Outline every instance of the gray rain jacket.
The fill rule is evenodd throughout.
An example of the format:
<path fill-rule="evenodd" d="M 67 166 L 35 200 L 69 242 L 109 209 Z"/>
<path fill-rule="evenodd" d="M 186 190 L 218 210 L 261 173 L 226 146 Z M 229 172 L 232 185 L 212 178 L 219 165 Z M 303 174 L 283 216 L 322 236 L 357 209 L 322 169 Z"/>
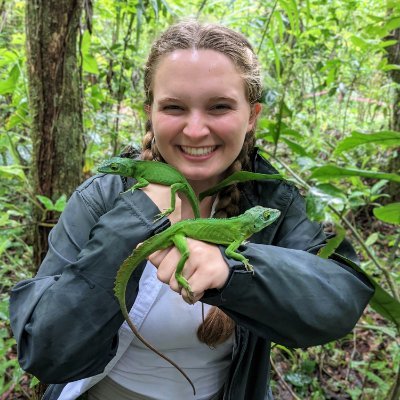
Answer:
<path fill-rule="evenodd" d="M 116 354 L 119 342 L 118 331 L 124 320 L 113 292 L 115 276 L 121 263 L 139 243 L 169 226 L 169 221 L 165 218 L 153 224 L 154 217 L 159 211 L 152 201 L 140 190 L 122 193 L 124 186 L 120 177 L 111 175 L 96 175 L 85 182 L 74 192 L 49 238 L 49 250 L 36 276 L 16 284 L 11 293 L 10 306 L 11 326 L 18 345 L 18 356 L 21 367 L 50 385 L 44 399 L 57 400 L 65 383 L 100 374 Z M 263 400 L 272 398 L 268 390 L 270 344 L 274 342 L 289 347 L 307 347 L 322 344 L 342 337 L 352 330 L 372 295 L 373 289 L 367 279 L 343 263 L 343 259 L 322 259 L 315 254 L 326 244 L 326 237 L 321 226 L 307 219 L 303 198 L 292 184 L 278 180 L 244 183 L 240 207 L 243 211 L 255 205 L 261 205 L 281 210 L 281 217 L 274 223 L 252 237 L 250 241 L 239 249 L 250 261 L 256 273 L 247 272 L 241 263 L 226 258 L 232 272 L 223 290 L 208 290 L 201 301 L 219 307 L 237 322 L 232 364 L 223 395 L 224 400 Z M 144 261 L 132 276 L 127 292 L 127 307 L 133 306 L 144 265 Z M 253 167 L 256 172 L 277 173 L 269 164 L 255 153 Z M 357 262 L 353 249 L 346 241 L 336 251 L 343 256 Z"/>

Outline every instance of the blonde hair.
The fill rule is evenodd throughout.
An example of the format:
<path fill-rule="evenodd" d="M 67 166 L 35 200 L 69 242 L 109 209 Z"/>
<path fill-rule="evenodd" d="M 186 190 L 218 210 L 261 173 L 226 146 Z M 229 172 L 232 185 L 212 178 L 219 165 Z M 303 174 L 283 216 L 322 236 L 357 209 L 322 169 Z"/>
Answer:
<path fill-rule="evenodd" d="M 247 99 L 250 105 L 257 103 L 261 97 L 262 87 L 259 63 L 250 43 L 243 35 L 224 26 L 213 24 L 204 24 L 194 20 L 186 20 L 171 26 L 154 42 L 151 48 L 145 68 L 144 81 L 144 86 L 146 98 L 145 105 L 152 105 L 153 99 L 153 81 L 155 72 L 162 56 L 179 49 L 207 49 L 217 51 L 227 56 L 234 64 L 244 81 Z M 236 327 L 234 321 L 218 308 L 213 306 L 204 321 L 199 327 L 197 333 L 199 340 L 212 347 L 224 342 L 230 337 Z M 239 214 L 240 191 L 236 185 L 231 185 L 219 193 L 214 217 L 223 218 Z M 241 151 L 236 159 L 228 169 L 227 175 L 243 169 L 251 171 L 251 154 L 255 143 L 254 128 L 246 134 Z M 146 133 L 143 138 L 142 159 L 164 161 L 156 146 L 150 120 L 146 124 Z"/>

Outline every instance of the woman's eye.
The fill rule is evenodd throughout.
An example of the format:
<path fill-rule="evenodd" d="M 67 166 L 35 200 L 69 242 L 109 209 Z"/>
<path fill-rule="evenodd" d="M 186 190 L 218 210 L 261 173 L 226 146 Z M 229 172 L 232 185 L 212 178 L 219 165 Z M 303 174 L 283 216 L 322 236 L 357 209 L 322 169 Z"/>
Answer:
<path fill-rule="evenodd" d="M 228 104 L 218 104 L 214 106 L 211 108 L 217 111 L 223 111 L 227 110 L 231 108 Z"/>
<path fill-rule="evenodd" d="M 163 107 L 163 110 L 169 111 L 182 110 L 182 107 L 181 107 L 177 105 L 167 105 Z"/>

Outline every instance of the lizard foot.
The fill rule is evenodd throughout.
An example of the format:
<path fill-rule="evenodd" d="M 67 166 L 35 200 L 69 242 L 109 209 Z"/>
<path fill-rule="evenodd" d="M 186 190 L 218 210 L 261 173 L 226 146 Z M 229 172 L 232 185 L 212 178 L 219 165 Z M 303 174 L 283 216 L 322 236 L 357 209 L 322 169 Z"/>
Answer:
<path fill-rule="evenodd" d="M 253 272 L 253 276 L 254 274 L 254 269 L 252 265 L 247 261 L 248 262 L 244 262 L 245 267 L 247 271 L 249 271 Z"/>
<path fill-rule="evenodd" d="M 189 300 L 190 304 L 193 304 L 194 302 L 194 294 L 187 280 L 182 276 L 177 274 L 175 277 L 180 287 L 186 292 L 187 296 L 186 296 Z"/>
<path fill-rule="evenodd" d="M 156 215 L 154 221 L 152 222 L 156 222 L 166 216 L 167 216 L 172 213 L 173 209 L 168 209 Z"/>

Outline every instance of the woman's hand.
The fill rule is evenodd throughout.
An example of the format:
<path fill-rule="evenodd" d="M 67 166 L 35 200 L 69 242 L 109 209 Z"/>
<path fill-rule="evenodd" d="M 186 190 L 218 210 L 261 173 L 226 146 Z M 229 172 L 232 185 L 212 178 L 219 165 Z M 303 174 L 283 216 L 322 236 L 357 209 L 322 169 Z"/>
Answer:
<path fill-rule="evenodd" d="M 179 286 L 175 278 L 175 273 L 176 267 L 181 256 L 177 248 L 173 247 L 155 252 L 149 257 L 149 261 L 158 268 L 157 276 L 160 281 L 170 285 L 171 289 L 181 294 L 184 300 L 189 304 L 193 304 L 202 298 L 205 290 L 214 288 L 219 289 L 225 285 L 229 275 L 229 267 L 222 256 L 219 248 L 215 245 L 193 239 L 187 238 L 190 255 L 185 264 L 182 274 L 188 281 L 194 296 L 190 299 L 188 293 Z"/>
<path fill-rule="evenodd" d="M 215 245 L 189 238 L 187 240 L 190 254 L 182 272 L 183 276 L 188 280 L 194 296 L 190 299 L 188 293 L 179 286 L 175 278 L 176 267 L 181 257 L 177 248 L 173 247 L 153 253 L 148 259 L 158 270 L 157 275 L 159 280 L 170 285 L 171 289 L 181 294 L 184 300 L 188 303 L 193 303 L 199 300 L 203 295 L 205 290 L 215 288 L 222 288 L 225 284 L 229 275 L 229 268 L 221 254 L 219 248 Z M 142 189 L 157 206 L 162 211 L 170 207 L 170 187 L 156 184 L 150 184 Z M 185 197 L 181 198 L 177 194 L 175 209 L 168 217 L 173 224 L 184 219 L 193 218 L 193 213 L 190 205 Z M 210 198 L 206 202 L 202 202 L 202 214 L 209 215 L 210 212 L 212 199 Z"/>

